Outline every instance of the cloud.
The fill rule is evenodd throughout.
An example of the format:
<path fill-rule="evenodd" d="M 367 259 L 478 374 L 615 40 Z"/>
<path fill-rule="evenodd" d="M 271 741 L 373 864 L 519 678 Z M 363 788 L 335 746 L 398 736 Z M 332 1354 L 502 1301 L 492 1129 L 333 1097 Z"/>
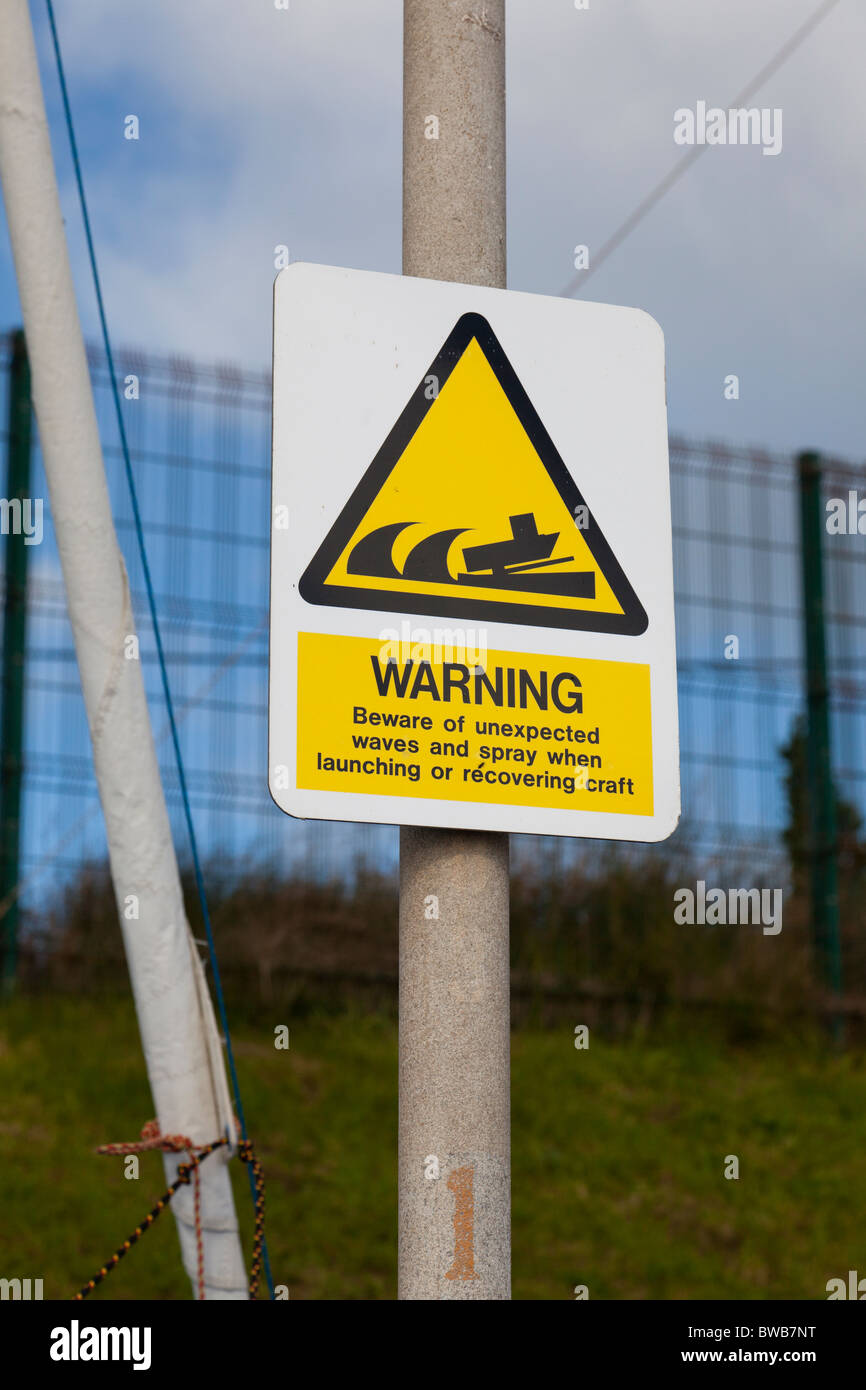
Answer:
<path fill-rule="evenodd" d="M 287 242 L 293 258 L 400 272 L 401 5 L 393 0 L 293 0 L 287 13 L 264 1 L 190 0 L 119 6 L 112 0 L 69 1 L 57 10 L 112 328 L 117 341 L 262 365 L 269 360 L 274 246 Z M 784 109 L 784 153 L 770 160 L 753 148 L 709 150 L 587 285 L 585 297 L 640 305 L 656 315 L 667 333 L 673 426 L 793 447 L 806 437 L 839 452 L 858 453 L 862 431 L 856 402 L 863 362 L 864 115 L 859 57 L 866 43 L 866 13 L 844 0 L 753 101 Z M 597 249 L 682 154 L 672 141 L 673 111 L 700 98 L 725 106 L 817 6 L 813 0 L 635 0 L 577 11 L 567 0 L 508 0 L 509 275 L 512 287 L 556 294 L 571 279 L 575 244 Z M 41 24 L 39 40 L 67 218 L 88 332 L 95 323 L 46 30 Z M 728 371 L 741 375 L 741 401 L 724 402 L 721 380 Z M 141 118 L 141 141 L 123 141 L 122 120 L 131 111 Z"/>
<path fill-rule="evenodd" d="M 84 11 L 61 11 L 58 18 L 112 330 L 146 346 L 265 362 L 268 358 L 275 245 L 288 243 L 293 258 L 328 260 L 399 271 L 401 29 L 394 5 L 335 3 L 315 5 L 296 0 L 290 12 L 225 2 L 129 7 L 93 0 Z M 77 283 L 88 282 L 77 229 L 79 218 L 59 120 L 52 121 L 56 148 L 60 147 L 65 212 L 75 247 Z M 140 141 L 123 140 L 123 116 L 139 115 Z M 41 47 L 46 90 L 52 89 L 51 55 L 43 33 Z"/>

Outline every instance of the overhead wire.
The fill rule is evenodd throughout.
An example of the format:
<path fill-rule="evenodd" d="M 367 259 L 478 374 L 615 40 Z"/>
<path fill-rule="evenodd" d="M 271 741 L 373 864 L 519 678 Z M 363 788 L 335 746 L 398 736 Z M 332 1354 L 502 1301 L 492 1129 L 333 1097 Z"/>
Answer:
<path fill-rule="evenodd" d="M 578 271 L 560 292 L 561 297 L 569 297 L 582 290 L 588 280 L 609 258 L 661 200 L 679 181 L 710 146 L 695 144 L 637 205 L 629 215 L 592 256 L 590 266 Z M 823 0 L 816 10 L 785 42 L 780 48 L 729 104 L 730 108 L 742 107 L 801 45 L 838 4 L 840 0 Z"/>

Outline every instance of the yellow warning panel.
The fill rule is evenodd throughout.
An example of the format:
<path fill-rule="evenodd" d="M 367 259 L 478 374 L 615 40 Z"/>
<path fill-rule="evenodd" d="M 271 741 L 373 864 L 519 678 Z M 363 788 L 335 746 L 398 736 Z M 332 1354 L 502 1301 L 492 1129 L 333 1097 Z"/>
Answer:
<path fill-rule="evenodd" d="M 486 319 L 467 313 L 459 321 L 302 577 L 299 592 L 308 603 L 473 617 L 513 623 L 639 634 L 647 627 L 647 615 L 569 470 L 565 465 Z"/>
<path fill-rule="evenodd" d="M 298 634 L 297 784 L 299 788 L 383 796 L 414 797 L 651 816 L 654 812 L 649 665 L 496 651 L 464 652 L 456 648 L 303 632 Z"/>

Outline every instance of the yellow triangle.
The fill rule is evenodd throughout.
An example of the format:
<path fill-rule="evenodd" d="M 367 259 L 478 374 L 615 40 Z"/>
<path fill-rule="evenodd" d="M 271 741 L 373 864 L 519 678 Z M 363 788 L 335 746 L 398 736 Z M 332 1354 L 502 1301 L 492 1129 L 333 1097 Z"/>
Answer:
<path fill-rule="evenodd" d="M 512 610 L 525 621 L 547 624 L 636 632 L 644 629 L 647 618 L 485 321 L 475 315 L 462 319 L 425 379 L 428 396 L 438 363 L 442 368 L 442 385 L 432 400 L 415 397 L 365 478 L 302 582 L 301 592 L 309 601 L 426 612 L 489 614 L 492 621 Z M 453 343 L 463 324 L 463 341 Z"/>

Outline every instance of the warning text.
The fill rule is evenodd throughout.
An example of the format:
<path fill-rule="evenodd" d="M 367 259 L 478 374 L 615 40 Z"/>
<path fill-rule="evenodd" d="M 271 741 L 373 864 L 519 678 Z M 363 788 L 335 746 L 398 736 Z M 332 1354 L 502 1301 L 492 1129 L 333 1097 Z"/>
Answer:
<path fill-rule="evenodd" d="M 649 668 L 643 664 L 490 652 L 484 669 L 449 661 L 381 661 L 376 641 L 340 635 L 301 633 L 298 639 L 298 713 L 297 786 L 331 791 L 515 804 L 651 816 L 653 804 Z"/>

